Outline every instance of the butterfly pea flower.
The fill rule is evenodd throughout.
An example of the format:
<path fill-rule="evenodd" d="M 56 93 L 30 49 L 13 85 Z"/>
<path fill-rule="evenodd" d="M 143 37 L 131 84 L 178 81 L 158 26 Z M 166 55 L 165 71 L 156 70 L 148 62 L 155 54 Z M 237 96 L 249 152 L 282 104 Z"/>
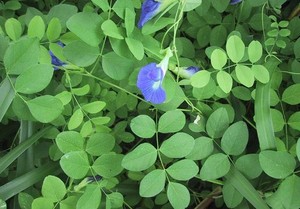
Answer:
<path fill-rule="evenodd" d="M 166 55 L 163 59 L 159 64 L 154 63 L 150 63 L 143 67 L 141 69 L 138 75 L 137 83 L 137 87 L 139 88 L 143 95 L 145 99 L 146 100 L 154 104 L 159 104 L 163 103 L 166 99 L 166 93 L 162 86 L 163 80 L 165 76 L 167 69 L 168 69 L 169 59 L 172 55 L 171 49 L 167 49 L 167 51 Z"/>
<path fill-rule="evenodd" d="M 181 76 L 183 78 L 189 78 L 200 70 L 200 68 L 195 66 L 191 66 L 189 67 L 185 67 L 178 69 L 176 69 L 176 70 L 180 77 Z"/>
<path fill-rule="evenodd" d="M 67 63 L 65 63 L 55 56 L 51 50 L 49 50 L 49 53 L 51 57 L 51 64 L 54 65 L 54 70 L 58 70 L 59 65 L 60 66 L 62 66 Z M 64 47 L 64 44 L 62 42 L 58 42 L 56 43 L 62 47 Z"/>
<path fill-rule="evenodd" d="M 145 0 L 142 5 L 141 10 L 141 15 L 138 24 L 138 28 L 142 28 L 146 22 L 147 23 L 150 20 L 156 15 L 160 12 L 162 11 L 175 1 L 176 0 Z"/>
<path fill-rule="evenodd" d="M 238 4 L 238 3 L 242 1 L 243 0 L 231 0 L 230 3 L 232 5 Z"/>

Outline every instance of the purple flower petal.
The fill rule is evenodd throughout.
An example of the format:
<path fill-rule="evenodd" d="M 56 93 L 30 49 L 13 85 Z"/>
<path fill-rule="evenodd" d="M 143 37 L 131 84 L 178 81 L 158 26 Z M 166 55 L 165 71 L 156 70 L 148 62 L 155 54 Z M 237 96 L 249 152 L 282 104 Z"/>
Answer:
<path fill-rule="evenodd" d="M 49 53 L 51 57 L 51 64 L 54 65 L 54 70 L 55 70 L 59 69 L 56 67 L 63 66 L 65 64 L 67 63 L 65 63 L 55 56 L 51 50 L 49 50 Z M 62 42 L 58 42 L 56 43 L 62 47 L 64 47 L 64 44 Z"/>
<path fill-rule="evenodd" d="M 162 87 L 162 82 L 164 77 L 164 73 L 162 69 L 159 66 L 158 68 L 156 63 L 150 63 L 142 68 L 139 73 L 137 81 L 137 86 L 140 90 L 147 101 L 149 101 L 154 104 L 159 104 L 164 102 L 166 98 L 166 94 L 164 89 Z"/>
<path fill-rule="evenodd" d="M 230 3 L 230 5 L 234 5 L 242 1 L 243 0 L 231 0 Z"/>
<path fill-rule="evenodd" d="M 200 70 L 198 67 L 195 66 L 191 66 L 189 67 L 185 70 L 188 76 L 190 77 Z"/>
<path fill-rule="evenodd" d="M 144 24 L 154 17 L 159 11 L 159 8 L 161 4 L 162 3 L 154 0 L 145 0 L 142 5 L 141 11 L 141 15 L 138 24 L 138 28 L 142 28 Z"/>

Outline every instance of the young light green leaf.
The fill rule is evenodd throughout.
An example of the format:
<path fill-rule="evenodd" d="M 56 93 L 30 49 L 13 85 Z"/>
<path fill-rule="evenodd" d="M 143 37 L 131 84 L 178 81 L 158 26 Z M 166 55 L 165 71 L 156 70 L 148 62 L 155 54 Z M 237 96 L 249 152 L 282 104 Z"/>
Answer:
<path fill-rule="evenodd" d="M 169 201 L 173 207 L 173 208 L 178 209 L 182 209 L 187 208 L 190 202 L 190 195 L 188 190 L 184 185 L 174 182 L 169 182 L 167 189 L 167 196 Z"/>
<path fill-rule="evenodd" d="M 111 193 L 107 195 L 106 196 L 106 208 L 108 208 L 107 205 L 110 204 L 108 205 L 112 208 L 121 208 L 124 202 L 124 198 L 122 194 L 118 192 L 114 192 L 112 193 Z"/>
<path fill-rule="evenodd" d="M 46 95 L 42 95 L 44 96 L 37 97 L 31 100 L 27 101 L 27 105 L 31 113 L 35 119 L 43 123 L 48 123 L 54 120 L 55 119 L 62 113 L 63 109 L 63 105 L 61 101 L 55 97 L 54 96 Z"/>
<path fill-rule="evenodd" d="M 219 86 L 225 93 L 229 93 L 231 91 L 233 83 L 233 80 L 230 74 L 224 71 L 219 71 L 217 74 L 217 81 L 219 85 Z"/>
<path fill-rule="evenodd" d="M 16 80 L 15 87 L 16 91 L 20 93 L 29 94 L 31 94 L 36 93 L 41 91 L 45 88 L 47 87 L 51 80 L 53 75 L 53 68 L 51 65 L 43 64 L 38 64 L 32 66 L 18 76 Z M 33 82 L 32 80 L 34 77 L 35 81 Z"/>
<path fill-rule="evenodd" d="M 127 45 L 131 52 L 137 60 L 139 60 L 143 59 L 144 55 L 144 47 L 141 41 L 131 38 L 125 38 L 125 41 Z"/>
<path fill-rule="evenodd" d="M 67 105 L 71 100 L 72 98 L 72 94 L 68 91 L 64 91 L 54 96 L 57 98 L 61 101 L 63 105 Z"/>
<path fill-rule="evenodd" d="M 55 140 L 58 147 L 61 151 L 61 152 L 66 153 L 73 151 L 81 151 L 84 149 L 84 145 L 85 141 L 83 137 L 78 132 L 72 131 L 65 131 L 58 134 Z"/>
<path fill-rule="evenodd" d="M 163 142 L 159 150 L 161 152 L 165 155 L 170 158 L 181 158 L 187 156 L 192 150 L 194 146 L 195 142 L 195 141 L 191 135 L 181 132 L 178 132 Z"/>
<path fill-rule="evenodd" d="M 258 154 L 246 154 L 248 155 L 243 155 L 237 159 L 235 163 L 235 167 L 240 171 L 249 179 L 254 179 L 258 177 L 262 173 L 262 169 L 259 162 L 259 158 Z"/>
<path fill-rule="evenodd" d="M 242 121 L 240 121 L 233 124 L 225 131 L 223 136 L 221 140 L 221 147 L 224 152 L 229 155 L 240 155 L 245 149 L 248 142 L 248 131 L 246 123 Z"/>
<path fill-rule="evenodd" d="M 34 209 L 53 209 L 54 205 L 52 201 L 50 199 L 42 197 L 39 197 L 33 200 L 31 208 Z"/>
<path fill-rule="evenodd" d="M 233 35 L 229 37 L 226 44 L 226 51 L 228 55 L 228 57 L 235 63 L 239 63 L 237 62 L 241 61 L 244 56 L 245 50 L 245 46 L 243 42 L 240 37 L 236 35 Z"/>
<path fill-rule="evenodd" d="M 227 174 L 230 169 L 230 162 L 228 158 L 225 154 L 221 153 L 210 155 L 204 163 L 200 171 L 200 178 L 203 180 L 215 180 Z"/>
<path fill-rule="evenodd" d="M 296 130 L 300 131 L 300 113 L 299 111 L 294 113 L 289 117 L 288 121 L 288 125 L 292 128 Z"/>
<path fill-rule="evenodd" d="M 216 49 L 212 52 L 211 57 L 211 63 L 214 69 L 221 70 L 222 70 L 222 68 L 226 65 L 227 61 L 227 56 L 225 52 L 221 49 Z"/>
<path fill-rule="evenodd" d="M 247 66 L 239 64 L 237 64 L 235 68 L 235 71 L 238 81 L 242 84 L 247 87 L 249 87 L 253 86 L 254 82 L 254 74 L 252 70 Z"/>
<path fill-rule="evenodd" d="M 186 157 L 187 158 L 193 160 L 201 160 L 207 157 L 212 153 L 214 149 L 213 140 L 210 138 L 203 136 L 195 139 L 195 144 L 192 150 Z"/>
<path fill-rule="evenodd" d="M 122 166 L 126 169 L 132 171 L 141 171 L 145 170 L 154 164 L 157 158 L 157 149 L 152 145 L 148 143 L 143 143 L 138 146 L 132 151 L 125 155 L 125 156 L 122 162 Z"/>
<path fill-rule="evenodd" d="M 107 133 L 96 133 L 92 135 L 91 135 L 87 141 L 86 146 L 86 152 L 94 156 L 99 156 L 101 155 L 109 152 L 114 148 L 115 144 L 115 139 L 111 134 Z"/>
<path fill-rule="evenodd" d="M 202 0 L 186 0 L 184 6 L 183 11 L 187 12 L 193 10 L 198 7 L 202 4 Z"/>
<path fill-rule="evenodd" d="M 99 7 L 105 12 L 107 12 L 110 8 L 110 4 L 109 6 L 108 0 L 92 0 L 92 1 L 95 5 Z"/>
<path fill-rule="evenodd" d="M 95 102 L 91 102 L 82 106 L 82 109 L 86 112 L 91 114 L 95 114 L 98 113 L 103 110 L 106 105 L 106 103 L 102 101 L 93 101 Z"/>
<path fill-rule="evenodd" d="M 135 17 L 136 15 L 134 11 L 130 9 L 126 8 L 125 11 L 125 25 L 127 36 L 130 36 L 134 29 Z"/>
<path fill-rule="evenodd" d="M 262 83 L 264 83 L 264 84 L 269 82 L 270 78 L 269 71 L 262 65 L 252 65 L 251 69 L 253 72 L 255 79 Z"/>
<path fill-rule="evenodd" d="M 147 115 L 139 115 L 131 120 L 130 127 L 133 132 L 133 133 L 142 138 L 149 138 L 153 137 L 156 132 L 156 126 L 154 120 Z"/>
<path fill-rule="evenodd" d="M 259 61 L 262 56 L 262 46 L 260 42 L 258 41 L 253 40 L 249 45 L 248 48 L 248 56 L 251 63 L 255 63 L 255 62 Z"/>
<path fill-rule="evenodd" d="M 184 159 L 176 162 L 166 169 L 167 173 L 173 178 L 176 180 L 185 181 L 186 181 L 192 178 L 198 174 L 199 168 L 197 164 L 192 160 L 188 159 Z"/>
<path fill-rule="evenodd" d="M 70 130 L 77 129 L 75 128 L 79 127 L 83 120 L 83 111 L 82 113 L 81 109 L 77 109 L 72 115 L 68 123 L 68 129 Z"/>
<path fill-rule="evenodd" d="M 104 154 L 97 158 L 94 163 L 92 167 L 95 172 L 99 175 L 105 178 L 111 178 L 118 175 L 119 174 L 123 171 L 123 166 L 122 168 L 121 163 L 122 161 L 124 156 L 122 154 L 118 154 L 111 152 L 110 153 Z"/>
<path fill-rule="evenodd" d="M 190 80 L 191 80 L 191 85 L 196 88 L 201 88 L 205 86 L 209 83 L 211 77 L 211 73 L 209 71 L 205 70 L 202 70 L 198 72 L 193 75 Z"/>
<path fill-rule="evenodd" d="M 55 17 L 51 19 L 49 23 L 47 28 L 46 33 L 48 40 L 53 42 L 53 41 L 57 40 L 60 36 L 62 29 L 62 27 L 59 19 Z"/>
<path fill-rule="evenodd" d="M 45 24 L 41 16 L 34 16 L 29 23 L 28 28 L 28 36 L 33 38 L 36 37 L 40 40 L 42 39 L 45 33 Z"/>
<path fill-rule="evenodd" d="M 186 120 L 185 116 L 183 112 L 179 110 L 171 110 L 166 112 L 159 118 L 158 125 L 158 131 L 162 133 L 171 133 L 180 131 L 184 126 L 186 122 Z"/>
<path fill-rule="evenodd" d="M 70 177 L 76 179 L 80 179 L 85 177 L 90 168 L 89 160 L 87 154 L 83 151 L 71 151 L 73 152 L 69 152 L 62 156 L 60 160 L 60 165 L 63 171 Z"/>
<path fill-rule="evenodd" d="M 206 129 L 209 136 L 213 138 L 220 138 L 228 127 L 229 125 L 229 117 L 227 112 L 225 108 L 219 108 L 210 115 L 207 121 L 206 125 Z"/>
<path fill-rule="evenodd" d="M 43 197 L 45 197 L 49 199 L 53 202 L 58 202 L 63 199 L 67 192 L 64 182 L 59 178 L 58 177 L 49 175 L 44 179 L 42 187 L 42 193 Z"/>
<path fill-rule="evenodd" d="M 96 209 L 99 207 L 101 200 L 102 194 L 101 190 L 97 184 L 91 184 L 87 185 L 85 190 L 83 194 L 78 200 L 77 204 L 76 205 L 76 209 L 84 209 L 82 208 Z"/>
<path fill-rule="evenodd" d="M 236 207 L 242 202 L 243 198 L 243 197 L 239 191 L 234 188 L 231 184 L 226 181 L 223 186 L 222 191 L 223 196 L 224 200 L 225 203 L 228 208 L 234 208 Z"/>
<path fill-rule="evenodd" d="M 110 37 L 118 39 L 124 39 L 124 38 L 120 32 L 120 31 L 117 26 L 112 20 L 108 19 L 109 20 L 104 21 L 101 26 L 101 30 L 102 29 L 104 34 Z"/>
<path fill-rule="evenodd" d="M 22 28 L 21 24 L 17 19 L 13 18 L 10 18 L 6 20 L 5 24 L 5 28 L 6 32 L 10 39 L 12 39 L 14 41 L 18 40 L 21 37 L 22 33 Z"/>
<path fill-rule="evenodd" d="M 294 157 L 290 154 L 286 152 L 280 151 L 275 151 L 268 150 L 260 152 L 259 157 L 259 161 L 262 168 L 265 173 L 269 176 L 273 178 L 280 179 L 286 178 L 288 175 L 292 174 L 295 168 L 296 164 Z"/>
<path fill-rule="evenodd" d="M 166 175 L 165 170 L 157 169 L 152 171 L 145 176 L 140 183 L 139 192 L 140 196 L 143 197 L 151 197 L 155 196 L 161 192 L 164 188 L 165 187 Z"/>

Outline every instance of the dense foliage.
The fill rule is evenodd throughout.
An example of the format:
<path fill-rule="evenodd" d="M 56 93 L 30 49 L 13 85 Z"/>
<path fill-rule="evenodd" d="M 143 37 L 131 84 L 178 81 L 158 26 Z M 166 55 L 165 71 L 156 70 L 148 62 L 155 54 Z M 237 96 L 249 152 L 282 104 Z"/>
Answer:
<path fill-rule="evenodd" d="M 0 3 L 0 146 L 0 208 L 42 209 L 153 208 L 193 208 L 198 209 L 219 208 L 300 209 L 300 178 L 299 173 L 300 147 L 300 37 L 299 0 L 273 0 L 156 0 L 64 0 L 11 0 Z"/>

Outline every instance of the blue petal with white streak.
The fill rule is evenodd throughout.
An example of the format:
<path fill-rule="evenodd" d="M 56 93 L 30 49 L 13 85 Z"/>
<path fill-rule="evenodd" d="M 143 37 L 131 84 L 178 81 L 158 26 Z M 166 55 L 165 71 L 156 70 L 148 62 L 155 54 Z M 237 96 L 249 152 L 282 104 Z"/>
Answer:
<path fill-rule="evenodd" d="M 243 0 L 231 0 L 230 3 L 232 5 L 238 4 L 238 3 L 242 1 Z"/>
<path fill-rule="evenodd" d="M 159 104 L 163 103 L 166 99 L 166 93 L 164 89 L 162 88 L 162 84 L 164 77 L 165 74 L 161 67 L 158 67 L 156 63 L 151 63 L 141 68 L 141 69 L 138 75 L 137 86 L 139 88 L 143 95 L 145 99 L 146 100 L 154 104 Z"/>
<path fill-rule="evenodd" d="M 141 15 L 138 24 L 138 28 L 142 28 L 146 22 L 147 22 L 153 18 L 159 11 L 161 3 L 162 2 L 160 2 L 153 0 L 145 0 L 142 5 L 141 11 Z"/>

